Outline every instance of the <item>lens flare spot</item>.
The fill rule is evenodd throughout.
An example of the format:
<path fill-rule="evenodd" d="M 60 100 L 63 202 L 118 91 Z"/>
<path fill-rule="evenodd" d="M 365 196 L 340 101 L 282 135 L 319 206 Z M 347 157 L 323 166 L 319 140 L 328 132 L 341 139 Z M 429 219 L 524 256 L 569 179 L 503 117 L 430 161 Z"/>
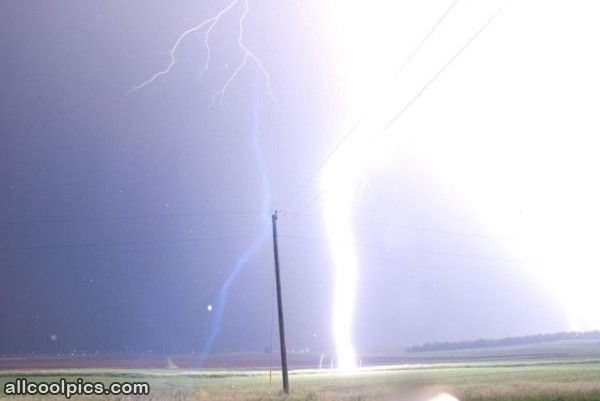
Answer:
<path fill-rule="evenodd" d="M 459 401 L 459 399 L 455 397 L 450 394 L 442 392 L 442 393 L 439 394 L 428 400 L 431 401 Z"/>

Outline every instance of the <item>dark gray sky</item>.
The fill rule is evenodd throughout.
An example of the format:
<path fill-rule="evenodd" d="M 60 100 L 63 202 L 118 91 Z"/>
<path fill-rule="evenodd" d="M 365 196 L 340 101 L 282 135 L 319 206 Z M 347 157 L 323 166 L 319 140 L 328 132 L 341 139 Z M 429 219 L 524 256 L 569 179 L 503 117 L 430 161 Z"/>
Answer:
<path fill-rule="evenodd" d="M 151 85 L 130 94 L 126 91 L 168 65 L 170 48 L 181 33 L 218 12 L 222 3 L 115 1 L 5 1 L 0 4 L 0 105 L 0 323 L 0 354 L 69 352 L 73 350 L 182 352 L 199 351 L 210 335 L 215 315 L 206 306 L 217 303 L 219 292 L 244 250 L 261 234 L 269 211 L 282 205 L 315 170 L 341 135 L 329 133 L 340 110 L 336 104 L 343 83 L 335 79 L 345 66 L 326 56 L 329 46 L 293 5 L 269 1 L 253 3 L 245 25 L 245 40 L 269 70 L 275 101 L 269 99 L 264 78 L 254 62 L 247 65 L 225 93 L 223 107 L 208 108 L 212 96 L 228 78 L 242 56 L 236 42 L 241 5 L 224 17 L 211 36 L 212 58 L 208 73 L 200 75 L 205 57 L 202 34 L 189 35 L 177 50 L 177 65 Z M 437 180 L 401 161 L 415 156 L 410 149 L 399 152 L 396 167 L 388 173 L 372 175 L 355 213 L 360 272 L 354 338 L 359 349 L 393 348 L 425 341 L 513 335 L 563 329 L 566 318 L 552 298 L 534 283 L 510 253 L 506 240 L 488 235 L 468 204 L 448 195 Z M 281 247 L 289 346 L 331 351 L 331 262 L 317 204 L 291 223 L 283 215 Z M 232 282 L 214 350 L 261 350 L 268 344 L 271 319 L 272 254 L 270 236 Z M 264 211 L 261 177 L 253 144 L 253 126 L 258 126 L 259 142 L 272 192 L 272 204 Z M 302 205 L 319 190 L 313 181 L 294 205 Z"/>

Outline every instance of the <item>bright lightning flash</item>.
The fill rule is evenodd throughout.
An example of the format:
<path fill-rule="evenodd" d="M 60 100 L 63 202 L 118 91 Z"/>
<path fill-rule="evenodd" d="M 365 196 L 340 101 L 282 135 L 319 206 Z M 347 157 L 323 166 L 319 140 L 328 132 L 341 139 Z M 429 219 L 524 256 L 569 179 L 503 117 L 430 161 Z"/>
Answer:
<path fill-rule="evenodd" d="M 324 177 L 324 185 L 329 189 L 323 203 L 326 227 L 335 270 L 335 277 L 332 322 L 333 337 L 335 342 L 338 370 L 345 372 L 352 372 L 357 368 L 356 357 L 351 334 L 353 324 L 355 296 L 358 277 L 358 262 L 352 226 L 350 222 L 353 214 L 353 204 L 351 200 L 356 198 L 359 192 L 360 186 L 356 177 L 360 175 L 360 170 L 356 163 L 352 163 L 351 152 L 345 152 L 342 157 L 334 159 L 328 167 Z"/>
<path fill-rule="evenodd" d="M 398 48 L 398 38 L 408 36 L 400 31 L 397 16 L 405 14 L 412 14 L 412 10 L 404 10 L 405 5 L 381 0 L 369 4 L 340 1 L 333 1 L 332 14 L 336 16 L 335 22 L 331 28 L 338 33 L 339 42 L 337 58 L 344 61 L 345 71 L 342 77 L 347 92 L 340 100 L 340 107 L 344 112 L 340 126 L 352 127 L 351 132 L 344 137 L 345 141 L 326 166 L 323 176 L 323 210 L 335 275 L 332 327 L 337 353 L 337 368 L 342 371 L 352 371 L 356 369 L 356 354 L 352 340 L 353 318 L 359 267 L 354 238 L 354 228 L 351 223 L 358 199 L 364 186 L 366 171 L 386 157 L 390 149 L 376 145 L 374 140 L 389 128 L 390 121 L 395 121 L 398 111 L 408 108 L 443 71 L 445 67 L 439 68 L 439 55 L 430 58 L 425 65 L 432 64 L 427 68 L 411 69 L 412 77 L 408 86 L 398 72 L 412 65 L 411 61 L 424 45 L 430 46 L 429 38 L 445 20 L 458 1 L 442 3 L 440 17 L 419 44 L 405 55 L 401 52 L 389 50 Z M 456 51 L 456 43 L 451 42 L 440 48 L 447 53 L 447 67 L 463 50 Z M 465 42 L 463 33 L 458 31 L 458 43 L 463 42 L 462 49 L 466 48 L 478 34 L 467 33 L 473 38 Z M 413 33 L 423 29 L 419 26 L 409 27 Z M 362 116 L 353 124 L 353 116 Z M 425 16 L 433 22 L 436 16 Z"/>

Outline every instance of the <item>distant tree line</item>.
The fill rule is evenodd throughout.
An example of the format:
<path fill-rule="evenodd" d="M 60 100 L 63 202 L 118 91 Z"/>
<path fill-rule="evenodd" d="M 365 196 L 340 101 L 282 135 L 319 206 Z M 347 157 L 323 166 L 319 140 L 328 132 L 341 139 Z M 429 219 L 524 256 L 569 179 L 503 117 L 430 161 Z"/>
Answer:
<path fill-rule="evenodd" d="M 422 345 L 412 346 L 407 348 L 407 352 L 420 352 L 433 351 L 456 350 L 496 347 L 522 345 L 565 340 L 589 340 L 600 339 L 600 331 L 589 331 L 587 332 L 562 332 L 547 334 L 540 334 L 516 337 L 509 337 L 498 339 L 480 339 L 467 341 L 445 342 L 436 342 L 426 343 Z"/>

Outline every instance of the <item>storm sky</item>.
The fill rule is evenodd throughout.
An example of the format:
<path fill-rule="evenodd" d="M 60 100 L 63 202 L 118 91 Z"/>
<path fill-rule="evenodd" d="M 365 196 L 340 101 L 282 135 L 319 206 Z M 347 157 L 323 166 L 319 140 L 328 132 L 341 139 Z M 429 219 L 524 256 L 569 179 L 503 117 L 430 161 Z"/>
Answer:
<path fill-rule="evenodd" d="M 224 94 L 223 102 L 211 105 L 212 95 L 221 89 L 244 56 L 237 43 L 243 2 L 224 15 L 210 35 L 211 58 L 208 70 L 202 73 L 206 57 L 202 31 L 186 37 L 177 49 L 174 68 L 138 91 L 129 91 L 169 65 L 169 52 L 181 33 L 218 13 L 227 2 L 15 1 L 0 3 L 0 162 L 0 354 L 87 352 L 188 352 L 200 350 L 212 331 L 214 304 L 240 256 L 263 231 L 273 209 L 281 209 L 280 246 L 288 347 L 333 353 L 331 329 L 333 271 L 320 200 L 319 166 L 364 110 L 375 110 L 360 128 L 365 135 L 388 122 L 500 7 L 501 13 L 396 122 L 365 166 L 352 220 L 359 269 L 353 337 L 357 350 L 392 349 L 428 341 L 495 337 L 600 327 L 586 312 L 598 306 L 598 296 L 583 305 L 576 292 L 591 294 L 596 262 L 590 250 L 597 233 L 597 149 L 598 63 L 594 2 L 460 2 L 399 78 L 394 74 L 452 2 L 404 2 L 389 10 L 382 0 L 370 6 L 340 2 L 252 0 L 244 25 L 244 43 L 259 57 L 270 76 L 271 98 L 266 78 L 256 62 L 248 62 Z M 272 244 L 269 236 L 232 282 L 213 351 L 261 351 L 269 345 L 272 320 Z M 270 189 L 266 194 L 253 138 L 261 151 Z M 580 278 L 569 282 L 569 272 Z"/>

